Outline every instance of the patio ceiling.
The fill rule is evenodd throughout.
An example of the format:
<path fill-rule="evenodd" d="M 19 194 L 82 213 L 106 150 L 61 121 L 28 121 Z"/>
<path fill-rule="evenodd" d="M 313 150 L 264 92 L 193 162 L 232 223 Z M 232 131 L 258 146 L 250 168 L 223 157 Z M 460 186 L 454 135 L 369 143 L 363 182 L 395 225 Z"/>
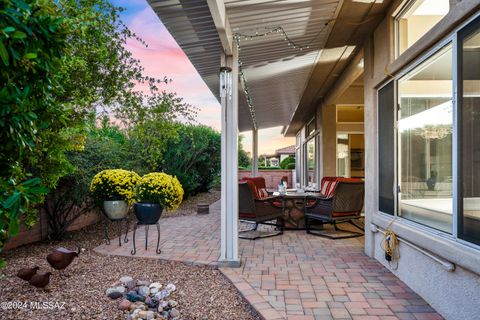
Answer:
<path fill-rule="evenodd" d="M 293 119 L 299 125 L 303 120 L 302 116 L 308 104 L 316 102 L 326 87 L 330 86 L 336 75 L 332 70 L 340 72 L 358 48 L 349 44 L 353 30 L 363 28 L 338 20 L 339 15 L 348 16 L 349 21 L 368 18 L 370 13 L 378 12 L 380 7 L 384 8 L 383 0 L 355 0 L 224 0 L 226 13 L 233 34 L 255 35 L 279 27 L 283 28 L 290 40 L 301 46 L 309 45 L 301 51 L 288 44 L 281 32 L 275 32 L 262 37 L 240 37 L 240 47 L 239 58 L 243 64 L 243 69 L 255 110 L 255 115 L 259 129 L 277 126 L 289 126 L 289 131 L 295 130 L 298 126 L 291 126 Z M 219 86 L 218 71 L 220 67 L 220 56 L 223 51 L 221 42 L 206 0 L 149 0 L 151 6 L 188 57 L 214 95 L 219 99 Z M 239 103 L 239 131 L 245 131 L 253 129 L 252 118 L 242 89 L 240 86 Z M 381 4 L 371 12 L 373 5 L 377 2 Z M 335 29 L 348 34 L 334 34 Z"/>

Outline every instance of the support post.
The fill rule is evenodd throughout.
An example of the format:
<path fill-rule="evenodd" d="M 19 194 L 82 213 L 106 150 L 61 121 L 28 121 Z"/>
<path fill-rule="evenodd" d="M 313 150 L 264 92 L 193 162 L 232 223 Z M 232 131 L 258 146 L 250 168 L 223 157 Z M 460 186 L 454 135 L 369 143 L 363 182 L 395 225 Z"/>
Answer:
<path fill-rule="evenodd" d="M 233 50 L 232 55 L 222 55 L 221 66 L 226 66 L 231 68 L 232 77 L 231 90 L 227 89 L 227 93 L 221 100 L 222 110 L 221 151 L 221 251 L 219 261 L 221 265 L 233 267 L 240 267 L 240 261 L 238 255 L 238 55 L 236 46 L 233 46 Z"/>
<path fill-rule="evenodd" d="M 254 177 L 258 176 L 258 130 L 256 129 L 255 128 L 252 132 L 252 176 Z"/>

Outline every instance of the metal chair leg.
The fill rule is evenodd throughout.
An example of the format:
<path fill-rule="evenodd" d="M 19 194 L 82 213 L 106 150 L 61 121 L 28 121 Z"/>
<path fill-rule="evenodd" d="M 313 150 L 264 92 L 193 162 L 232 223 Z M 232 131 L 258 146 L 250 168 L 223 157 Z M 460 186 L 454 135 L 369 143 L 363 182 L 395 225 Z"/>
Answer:
<path fill-rule="evenodd" d="M 148 248 L 148 235 L 149 225 L 145 225 L 145 250 L 149 249 Z"/>
<path fill-rule="evenodd" d="M 158 222 L 156 223 L 157 229 L 157 241 L 156 254 L 160 254 L 161 252 L 160 248 L 159 250 L 160 238 L 160 227 Z"/>
<path fill-rule="evenodd" d="M 124 243 L 128 243 L 129 240 L 128 239 L 129 223 L 129 221 L 127 217 L 126 219 L 126 230 L 124 239 Z"/>
<path fill-rule="evenodd" d="M 133 235 L 133 250 L 131 251 L 131 255 L 135 255 L 136 253 L 135 239 L 136 231 L 138 224 L 134 226 Z"/>

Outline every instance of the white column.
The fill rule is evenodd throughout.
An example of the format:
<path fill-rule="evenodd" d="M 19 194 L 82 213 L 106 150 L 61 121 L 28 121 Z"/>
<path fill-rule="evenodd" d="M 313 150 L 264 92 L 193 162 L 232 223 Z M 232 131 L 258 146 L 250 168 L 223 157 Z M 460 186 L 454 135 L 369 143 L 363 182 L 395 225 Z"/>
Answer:
<path fill-rule="evenodd" d="M 256 129 L 255 128 L 252 132 L 252 176 L 254 177 L 258 176 L 258 130 Z"/>
<path fill-rule="evenodd" d="M 222 65 L 232 68 L 232 82 L 231 95 L 227 93 L 226 97 L 222 98 L 222 120 L 221 143 L 221 246 L 220 261 L 221 265 L 236 267 L 240 266 L 240 261 L 238 255 L 238 59 L 236 46 L 233 46 L 233 54 L 222 56 Z"/>

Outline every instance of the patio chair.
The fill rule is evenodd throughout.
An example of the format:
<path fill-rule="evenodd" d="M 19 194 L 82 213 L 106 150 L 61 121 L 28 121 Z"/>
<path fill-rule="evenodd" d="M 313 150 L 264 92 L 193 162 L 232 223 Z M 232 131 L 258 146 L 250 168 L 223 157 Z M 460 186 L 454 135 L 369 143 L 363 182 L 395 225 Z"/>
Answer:
<path fill-rule="evenodd" d="M 360 179 L 336 178 L 335 182 L 328 194 L 323 194 L 320 196 L 307 196 L 305 200 L 305 209 L 306 229 L 307 233 L 332 239 L 340 239 L 364 236 L 363 229 L 354 222 L 360 220 L 364 202 L 364 182 Z M 324 224 L 332 224 L 335 230 L 311 230 L 311 220 L 317 220 Z M 340 229 L 337 225 L 342 223 L 349 223 L 363 232 L 358 232 Z"/>
<path fill-rule="evenodd" d="M 276 223 L 272 223 L 271 221 L 283 217 L 283 201 L 278 199 L 279 198 L 270 196 L 263 198 L 258 198 L 255 189 L 256 188 L 252 181 L 239 181 L 239 219 L 242 221 L 255 224 L 252 230 L 240 231 L 240 238 L 254 240 L 258 238 L 264 238 L 283 234 L 283 226 Z M 264 231 L 258 231 L 257 228 L 259 224 L 276 226 L 278 229 L 272 232 Z"/>

